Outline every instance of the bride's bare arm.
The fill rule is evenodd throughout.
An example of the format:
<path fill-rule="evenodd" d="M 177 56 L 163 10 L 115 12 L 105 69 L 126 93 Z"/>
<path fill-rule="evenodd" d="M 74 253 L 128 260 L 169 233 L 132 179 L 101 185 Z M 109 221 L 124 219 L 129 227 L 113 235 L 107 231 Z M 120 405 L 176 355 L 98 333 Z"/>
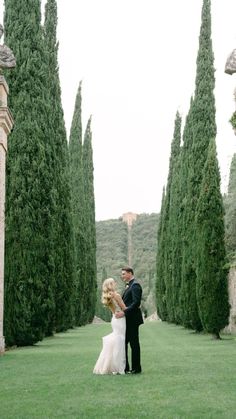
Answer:
<path fill-rule="evenodd" d="M 119 293 L 115 292 L 113 297 L 121 309 L 124 310 L 127 308 L 122 299 Z"/>

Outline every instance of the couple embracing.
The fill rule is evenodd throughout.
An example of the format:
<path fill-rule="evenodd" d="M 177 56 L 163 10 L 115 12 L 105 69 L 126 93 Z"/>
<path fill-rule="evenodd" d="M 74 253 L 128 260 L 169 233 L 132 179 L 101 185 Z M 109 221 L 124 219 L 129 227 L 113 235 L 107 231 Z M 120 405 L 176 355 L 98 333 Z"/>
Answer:
<path fill-rule="evenodd" d="M 121 275 L 123 281 L 127 284 L 124 292 L 122 296 L 116 292 L 116 283 L 113 278 L 108 278 L 103 282 L 102 299 L 102 303 L 110 309 L 113 313 L 111 323 L 113 332 L 103 338 L 103 347 L 93 371 L 94 374 L 136 374 L 141 373 L 140 348 L 139 339 L 139 326 L 143 323 L 143 319 L 140 307 L 142 294 L 142 289 L 139 283 L 135 280 L 134 276 L 133 269 L 129 267 L 123 267 Z M 131 369 L 128 357 L 128 344 L 130 345 L 131 351 Z"/>

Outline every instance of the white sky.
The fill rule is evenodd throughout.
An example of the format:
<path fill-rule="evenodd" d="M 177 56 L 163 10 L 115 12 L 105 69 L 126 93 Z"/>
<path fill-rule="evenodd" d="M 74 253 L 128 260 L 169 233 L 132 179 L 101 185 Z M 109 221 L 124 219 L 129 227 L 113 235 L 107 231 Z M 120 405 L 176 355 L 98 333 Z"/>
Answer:
<path fill-rule="evenodd" d="M 147 213 L 159 212 L 163 185 L 166 183 L 175 115 L 178 108 L 184 120 L 188 111 L 190 98 L 194 91 L 202 0 L 58 0 L 58 24 L 59 60 L 63 107 L 68 136 L 74 108 L 75 97 L 80 80 L 83 80 L 82 91 L 83 130 L 91 113 L 92 122 L 94 161 L 94 179 L 96 206 L 96 219 L 100 220 L 120 217 L 125 212 Z M 228 121 L 235 108 L 233 93 L 236 86 L 236 75 L 230 76 L 224 73 L 226 58 L 236 46 L 236 28 L 235 24 L 236 0 L 212 0 L 212 38 L 215 57 L 216 83 L 215 91 L 217 114 L 216 118 L 218 130 L 217 141 L 218 154 L 222 179 L 222 191 L 226 190 L 231 158 L 236 149 L 236 138 Z M 0 0 L 0 12 L 2 17 L 3 0 Z"/>

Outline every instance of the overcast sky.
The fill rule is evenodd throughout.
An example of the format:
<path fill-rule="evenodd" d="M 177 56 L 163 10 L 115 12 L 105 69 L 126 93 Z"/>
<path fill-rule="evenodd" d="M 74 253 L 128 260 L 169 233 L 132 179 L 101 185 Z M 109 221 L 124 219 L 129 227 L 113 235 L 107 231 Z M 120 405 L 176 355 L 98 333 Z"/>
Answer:
<path fill-rule="evenodd" d="M 92 115 L 93 149 L 94 153 L 94 179 L 96 206 L 96 219 L 100 220 L 120 217 L 124 212 L 149 213 L 160 211 L 162 189 L 167 180 L 170 149 L 176 111 L 180 111 L 184 121 L 189 108 L 190 98 L 195 88 L 196 61 L 201 18 L 202 0 L 58 0 L 58 25 L 59 59 L 62 99 L 68 136 L 74 108 L 74 102 L 80 79 L 82 82 L 83 130 L 91 113 Z M 217 145 L 222 181 L 222 192 L 226 189 L 231 158 L 236 149 L 236 138 L 228 121 L 235 108 L 233 93 L 236 86 L 236 75 L 230 76 L 223 73 L 227 57 L 236 46 L 236 28 L 235 24 L 236 0 L 212 0 L 212 36 L 215 59 L 216 79 L 216 87 L 215 91 L 217 112 L 216 119 L 218 129 Z M 1 13 L 4 2 L 1 0 Z"/>

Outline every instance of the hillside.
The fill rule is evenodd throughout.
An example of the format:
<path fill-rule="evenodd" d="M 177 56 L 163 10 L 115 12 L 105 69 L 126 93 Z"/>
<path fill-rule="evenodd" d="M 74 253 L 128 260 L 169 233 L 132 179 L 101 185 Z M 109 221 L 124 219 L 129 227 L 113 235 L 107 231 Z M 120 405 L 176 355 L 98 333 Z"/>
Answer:
<path fill-rule="evenodd" d="M 122 266 L 129 264 L 133 267 L 136 279 L 139 280 L 143 288 L 143 297 L 142 306 L 145 316 L 151 315 L 155 310 L 155 280 L 156 258 L 157 234 L 158 214 L 143 214 L 139 215 L 128 213 L 133 221 L 129 222 L 126 215 L 117 219 L 96 222 L 97 246 L 97 268 L 98 290 L 98 301 L 96 315 L 106 320 L 110 320 L 110 316 L 100 303 L 101 289 L 102 280 L 108 277 L 112 277 L 117 280 L 119 292 L 123 290 L 123 285 L 120 276 Z"/>

